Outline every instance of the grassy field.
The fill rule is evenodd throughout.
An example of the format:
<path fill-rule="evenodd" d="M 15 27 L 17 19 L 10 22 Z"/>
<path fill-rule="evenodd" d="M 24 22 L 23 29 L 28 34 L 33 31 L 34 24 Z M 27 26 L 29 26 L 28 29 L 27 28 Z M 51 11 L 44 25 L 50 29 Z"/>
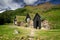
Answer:
<path fill-rule="evenodd" d="M 34 30 L 35 32 L 34 32 L 34 37 L 33 37 L 33 40 L 60 40 L 60 9 L 56 9 L 54 8 L 54 9 L 49 9 L 49 10 L 43 8 L 41 9 L 39 5 L 38 7 L 31 7 L 31 6 L 27 6 L 27 7 L 25 7 L 28 11 L 25 10 L 25 9 L 19 9 L 19 10 L 18 9 L 12 12 L 13 13 L 12 15 L 14 16 L 14 15 L 16 15 L 16 12 L 19 16 L 17 16 L 18 18 L 17 19 L 18 19 L 18 21 L 25 21 L 25 17 L 27 17 L 25 16 L 28 13 L 29 13 L 32 20 L 34 17 L 35 16 L 35 13 L 39 13 L 40 16 L 41 16 L 41 19 L 45 19 L 48 20 L 51 28 L 51 30 L 41 30 L 41 29 L 33 29 L 28 27 L 17 26 L 12 24 L 7 24 L 7 25 L 0 25 L 0 40 L 22 40 L 23 39 L 23 40 L 28 40 L 29 36 L 30 35 L 31 29 Z M 19 32 L 18 34 L 15 34 L 15 31 L 14 30 L 17 30 Z M 8 11 L 7 13 L 9 13 Z M 15 11 L 17 11 L 15 12 Z M 19 16 L 21 16 L 19 17 Z M 60 7 L 59 7 L 60 8 Z M 44 9 L 44 10 L 43 9 Z M 24 10 L 25 10 L 25 11 Z M 23 11 L 24 11 L 24 12 Z M 23 13 L 24 13 L 24 14 Z"/>
<path fill-rule="evenodd" d="M 21 40 L 22 37 L 27 37 L 27 35 L 29 32 L 29 30 L 27 29 L 22 28 L 18 28 L 18 26 L 10 25 L 0 25 L 0 40 Z M 14 30 L 20 31 L 19 32 L 18 34 L 15 34 Z"/>
<path fill-rule="evenodd" d="M 0 40 L 22 40 L 22 39 L 24 40 L 28 40 L 29 36 L 28 36 L 30 33 L 31 28 L 27 27 L 22 27 L 18 26 L 20 27 L 13 25 L 0 25 Z M 35 34 L 33 39 L 35 40 L 39 40 L 37 39 L 42 40 L 60 40 L 60 29 L 55 29 L 47 30 L 35 29 L 34 28 L 35 32 L 34 34 Z M 20 31 L 19 32 L 18 34 L 14 34 L 14 30 Z M 32 28 L 32 30 L 33 30 L 33 29 Z"/>
<path fill-rule="evenodd" d="M 53 30 L 47 30 L 49 31 L 40 30 L 36 31 L 36 32 L 35 35 L 36 33 L 36 38 L 39 38 L 41 40 L 60 40 L 60 29 L 55 29 Z"/>

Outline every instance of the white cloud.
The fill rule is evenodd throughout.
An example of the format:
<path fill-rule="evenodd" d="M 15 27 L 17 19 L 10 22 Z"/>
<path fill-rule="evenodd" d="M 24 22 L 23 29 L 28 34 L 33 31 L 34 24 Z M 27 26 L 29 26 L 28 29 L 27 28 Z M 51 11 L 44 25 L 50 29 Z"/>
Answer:
<path fill-rule="evenodd" d="M 25 5 L 31 5 L 38 1 L 39 0 L 25 0 L 23 1 L 27 4 Z"/>
<path fill-rule="evenodd" d="M 46 1 L 43 1 L 43 0 L 23 0 L 24 2 L 21 2 L 22 0 L 19 0 L 19 2 L 18 2 L 18 0 L 16 0 L 16 3 L 15 0 L 0 0 L 0 9 L 6 9 L 7 8 L 8 9 L 8 7 L 11 8 L 11 10 L 14 10 L 18 8 L 21 8 L 24 7 L 24 3 L 26 3 L 26 5 L 37 5 L 38 3 L 41 3 L 41 2 L 47 2 L 51 0 L 46 0 Z M 36 4 L 35 2 L 37 2 Z M 37 1 L 38 1 L 38 2 Z M 19 3 L 20 2 L 20 3 Z M 23 6 L 22 6 L 23 5 Z"/>
<path fill-rule="evenodd" d="M 21 4 L 16 3 L 12 2 L 14 0 L 6 0 L 5 2 L 8 7 L 9 7 L 13 10 L 18 9 L 16 8 L 21 8 L 22 7 Z"/>
<path fill-rule="evenodd" d="M 1 13 L 5 11 L 5 10 L 1 11 L 0 12 Z"/>
<path fill-rule="evenodd" d="M 46 2 L 47 2 L 51 0 L 46 0 Z"/>
<path fill-rule="evenodd" d="M 15 10 L 15 9 L 23 7 L 25 5 L 22 3 L 24 2 L 17 3 L 19 2 L 13 2 L 13 0 L 0 0 L 0 9 L 4 9 L 9 7 L 13 10 Z M 25 2 L 24 3 L 26 3 L 26 5 L 34 5 L 35 2 L 39 3 L 39 2 L 45 2 L 43 0 L 39 0 L 40 1 L 38 2 L 37 2 L 38 0 L 22 0 Z M 46 2 L 49 1 L 51 0 L 46 0 Z M 17 0 L 17 1 L 18 1 L 19 0 Z M 36 5 L 37 5 L 37 4 L 36 3 Z M 21 0 L 20 0 L 20 1 L 21 1 Z M 23 5 L 23 6 L 22 6 L 22 5 Z"/>
<path fill-rule="evenodd" d="M 47 2 L 52 0 L 44 0 L 46 1 L 42 0 L 25 0 L 23 1 L 27 4 L 25 5 L 38 5 L 36 4 L 38 3 L 42 3 Z M 38 2 L 36 3 L 34 2 Z"/>
<path fill-rule="evenodd" d="M 0 8 L 1 9 L 5 9 L 9 7 L 12 9 L 10 10 L 15 10 L 15 9 L 23 7 L 24 6 L 20 6 L 24 4 L 20 3 L 20 4 L 13 2 L 13 0 L 0 0 L 0 5 L 1 3 Z"/>

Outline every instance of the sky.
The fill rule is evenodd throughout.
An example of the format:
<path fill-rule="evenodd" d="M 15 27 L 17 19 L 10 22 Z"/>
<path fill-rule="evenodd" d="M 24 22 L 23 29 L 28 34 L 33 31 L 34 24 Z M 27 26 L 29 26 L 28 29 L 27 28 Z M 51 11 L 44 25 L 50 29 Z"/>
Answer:
<path fill-rule="evenodd" d="M 0 13 L 6 10 L 14 10 L 18 8 L 22 8 L 26 5 L 35 5 L 43 3 L 48 2 L 55 4 L 60 4 L 60 0 L 0 0 Z"/>

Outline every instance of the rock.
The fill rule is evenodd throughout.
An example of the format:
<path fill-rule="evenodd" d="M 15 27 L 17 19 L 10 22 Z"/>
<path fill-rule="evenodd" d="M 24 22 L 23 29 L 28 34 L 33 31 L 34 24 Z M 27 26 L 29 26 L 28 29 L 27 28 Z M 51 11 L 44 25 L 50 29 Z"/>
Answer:
<path fill-rule="evenodd" d="M 20 26 L 20 23 L 22 22 L 17 22 L 17 26 Z"/>
<path fill-rule="evenodd" d="M 31 19 L 29 25 L 32 29 L 33 27 L 33 21 Z"/>
<path fill-rule="evenodd" d="M 49 30 L 50 29 L 49 22 L 46 20 L 44 20 L 41 24 L 42 28 L 40 29 L 44 29 Z"/>
<path fill-rule="evenodd" d="M 16 30 L 15 29 L 13 34 L 17 34 L 20 33 Z"/>

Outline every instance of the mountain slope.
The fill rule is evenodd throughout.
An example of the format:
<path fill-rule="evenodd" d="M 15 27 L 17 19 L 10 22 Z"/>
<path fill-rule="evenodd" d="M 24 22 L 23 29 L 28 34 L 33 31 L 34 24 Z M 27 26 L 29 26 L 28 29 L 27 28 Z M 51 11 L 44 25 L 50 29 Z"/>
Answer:
<path fill-rule="evenodd" d="M 27 16 L 26 15 L 28 12 L 32 18 L 33 19 L 35 15 L 35 13 L 40 13 L 38 14 L 42 17 L 40 18 L 44 18 L 50 22 L 51 28 L 60 28 L 60 24 L 59 26 L 60 22 L 60 5 L 55 6 L 57 5 L 53 5 L 49 3 L 46 3 L 41 5 L 35 6 L 26 6 L 23 8 L 17 9 L 13 11 L 12 10 L 10 11 L 6 11 L 2 13 L 3 15 L 7 14 L 11 16 L 13 20 L 13 18 L 17 15 L 23 16 Z"/>

